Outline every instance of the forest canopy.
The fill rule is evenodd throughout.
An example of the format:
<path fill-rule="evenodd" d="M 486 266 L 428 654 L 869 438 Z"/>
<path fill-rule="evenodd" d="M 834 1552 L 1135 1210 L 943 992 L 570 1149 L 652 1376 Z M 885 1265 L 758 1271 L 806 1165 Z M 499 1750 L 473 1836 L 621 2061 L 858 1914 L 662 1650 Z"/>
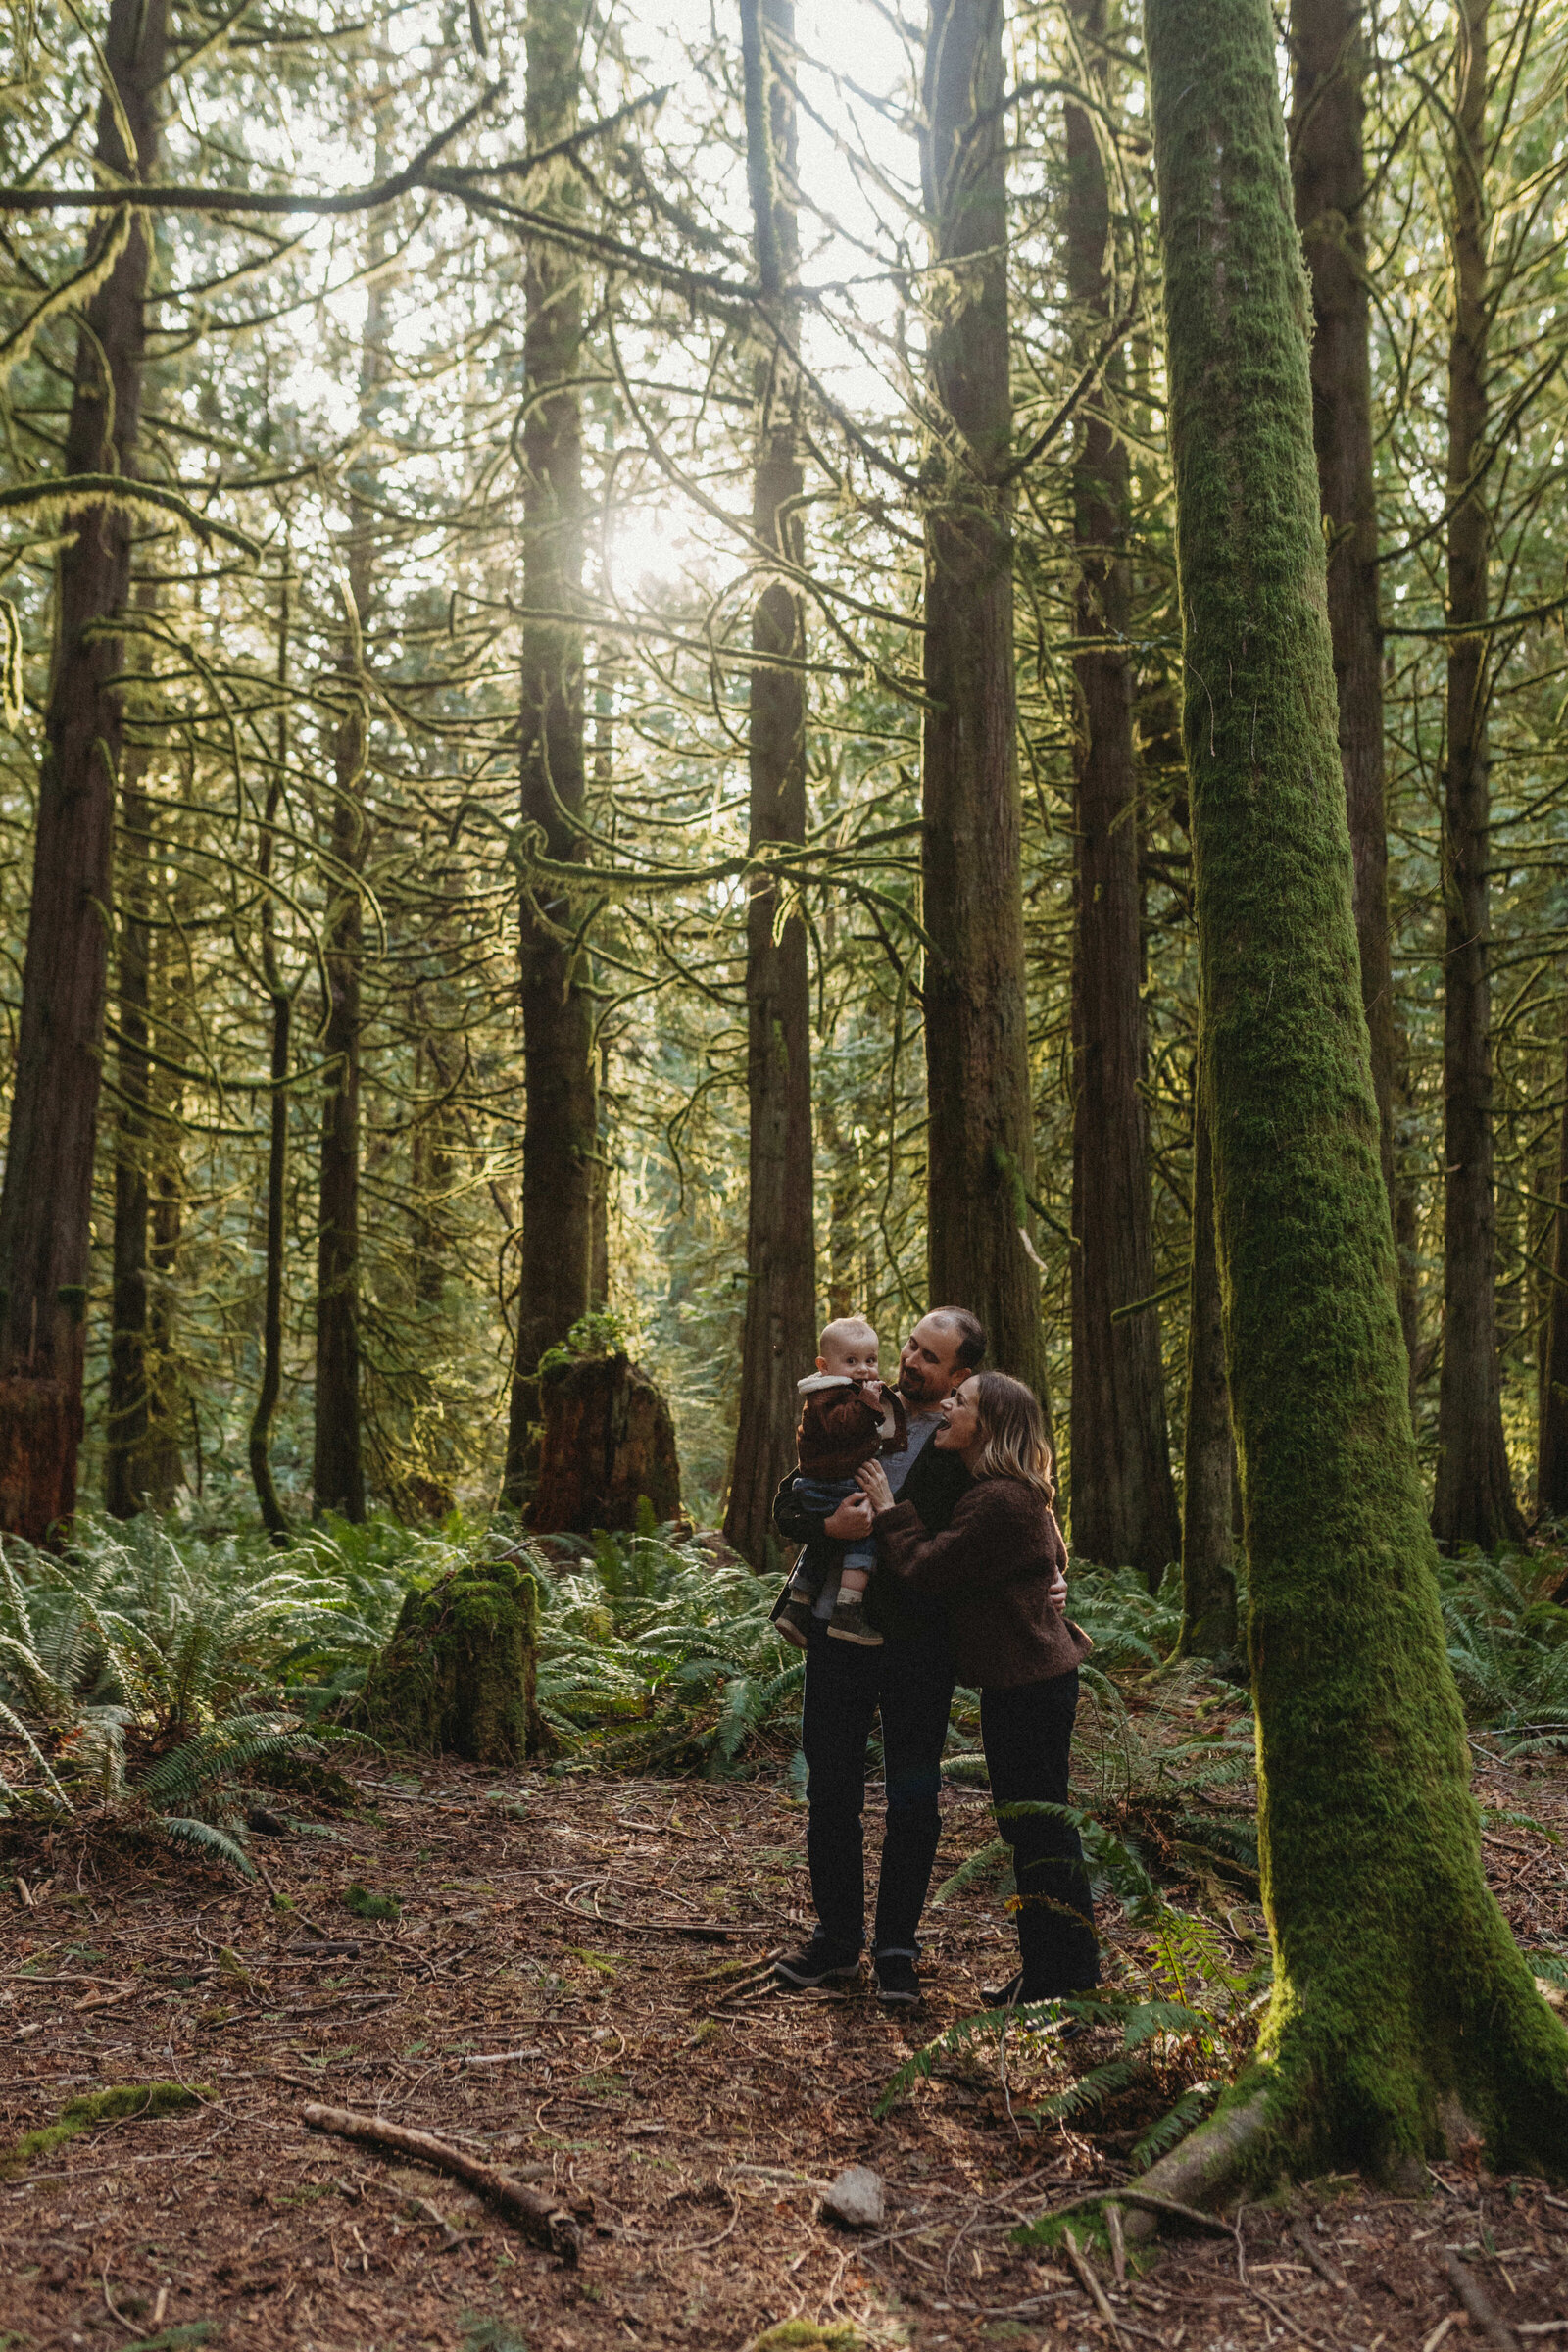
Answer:
<path fill-rule="evenodd" d="M 260 1484 L 280 1522 L 319 1506 L 418 1516 L 526 1493 L 531 1374 L 593 1311 L 671 1396 L 691 1509 L 759 1552 L 759 1512 L 823 1316 L 863 1308 L 890 1354 L 928 1297 L 966 1281 L 1004 1359 L 1047 1396 L 1075 1549 L 1155 1574 L 1180 1552 L 1184 1494 L 1219 1520 L 1200 1152 L 1192 855 L 1180 714 L 1219 685 L 1182 672 L 1158 225 L 1142 24 L 1094 4 L 1007 12 L 997 84 L 895 12 L 783 7 L 505 10 L 470 3 L 356 17 L 179 8 L 14 11 L 3 118 L 6 717 L 0 763 L 5 1378 L 82 1383 L 81 1494 L 119 1511 Z M 1315 308 L 1314 397 L 1360 941 L 1417 1431 L 1444 1536 L 1490 1544 L 1568 1503 L 1552 1310 L 1568 1261 L 1562 1199 L 1563 48 L 1559 12 L 1299 7 L 1277 57 Z"/>

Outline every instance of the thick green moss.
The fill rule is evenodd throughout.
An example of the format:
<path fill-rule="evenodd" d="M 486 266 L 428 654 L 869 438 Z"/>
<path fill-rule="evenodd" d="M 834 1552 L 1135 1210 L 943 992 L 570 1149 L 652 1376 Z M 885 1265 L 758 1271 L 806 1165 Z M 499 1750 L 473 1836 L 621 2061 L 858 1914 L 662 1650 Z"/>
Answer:
<path fill-rule="evenodd" d="M 23 2135 L 0 2161 L 0 2170 L 9 2175 L 22 2170 L 30 2160 L 50 2154 L 72 2138 L 99 2124 L 145 2117 L 159 2117 L 195 2108 L 215 2095 L 210 2086 L 159 2082 L 143 2084 L 114 2086 L 71 2099 L 62 2109 L 56 2122 Z"/>
<path fill-rule="evenodd" d="M 498 1560 L 465 1567 L 406 1599 L 390 1642 L 372 1667 L 356 1720 L 388 1744 L 492 1764 L 515 1762 L 537 1752 L 540 1742 L 535 1691 L 538 1596 L 533 1575 L 513 1560 Z"/>
<path fill-rule="evenodd" d="M 1365 2164 L 1393 2174 L 1477 2129 L 1496 2164 L 1568 2166 L 1568 2034 L 1541 1999 L 1484 1879 L 1461 1711 L 1446 1659 L 1432 1544 L 1413 1442 L 1356 943 L 1312 434 L 1306 279 L 1294 220 L 1269 0 L 1147 0 L 1165 283 L 1205 1085 L 1211 1109 L 1218 1250 L 1249 1559 L 1263 1886 L 1278 1972 L 1255 2077 L 1241 2092 L 1294 2165 Z"/>

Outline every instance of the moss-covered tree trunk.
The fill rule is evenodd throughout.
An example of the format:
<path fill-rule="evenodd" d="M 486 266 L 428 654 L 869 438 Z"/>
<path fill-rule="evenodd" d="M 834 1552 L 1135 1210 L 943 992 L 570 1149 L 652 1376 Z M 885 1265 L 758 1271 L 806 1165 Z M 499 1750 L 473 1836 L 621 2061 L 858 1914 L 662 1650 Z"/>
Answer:
<path fill-rule="evenodd" d="M 1192 1232 L 1184 1462 L 1184 1503 L 1181 1545 L 1182 1618 L 1177 1653 L 1216 1659 L 1232 1657 L 1237 1645 L 1238 1624 L 1233 1527 L 1234 1460 L 1215 1230 L 1209 1124 L 1200 1083 L 1195 1100 Z"/>
<path fill-rule="evenodd" d="M 927 462 L 923 772 L 923 914 L 929 938 L 923 1004 L 928 1095 L 928 1242 L 930 1301 L 971 1307 L 988 1327 L 991 1359 L 1048 1396 L 1038 1277 L 1027 1233 L 1033 1152 L 1020 871 L 1021 814 L 1017 770 L 1010 490 L 1011 417 L 1006 270 L 1007 239 L 1002 0 L 930 0 L 923 76 L 922 178 L 933 264 L 929 332 L 933 444 Z"/>
<path fill-rule="evenodd" d="M 1275 1954 L 1275 1988 L 1253 2067 L 1215 2122 L 1157 2170 L 1202 2190 L 1272 2162 L 1357 2164 L 1393 2173 L 1477 2128 L 1494 2164 L 1568 2164 L 1568 2035 L 1544 2002 L 1485 1882 L 1462 1716 L 1446 1659 L 1433 1547 L 1415 1457 L 1356 942 L 1312 432 L 1307 290 L 1294 220 L 1269 0 L 1149 0 L 1147 17 L 1162 234 L 1202 1018 L 1203 1076 L 1212 1122 L 1217 1235 L 1249 1563 L 1263 1893 Z"/>
<path fill-rule="evenodd" d="M 1560 1118 L 1551 1219 L 1542 1251 L 1548 1264 L 1546 1311 L 1541 1329 L 1536 1500 L 1538 1512 L 1560 1519 L 1568 1518 L 1568 1055 L 1565 1052 L 1563 1070 L 1563 1103 Z M 1565 1047 L 1568 1043 L 1568 1013 L 1565 1009 Z"/>
<path fill-rule="evenodd" d="M 1140 1568 L 1155 1588 L 1180 1547 L 1180 1528 L 1169 1457 L 1158 1309 L 1148 1302 L 1155 1291 L 1145 1096 L 1144 960 L 1139 867 L 1138 768 L 1133 738 L 1129 453 L 1113 418 L 1113 381 L 1108 376 L 1081 408 L 1073 467 L 1074 534 L 1080 565 L 1074 613 L 1076 690 L 1072 1023 L 1071 1535 L 1079 1558 Z M 1110 196 L 1098 118 L 1086 106 L 1067 105 L 1066 270 L 1083 360 L 1103 346 L 1113 308 Z M 1073 0 L 1090 83 L 1105 101 L 1106 0 Z"/>
<path fill-rule="evenodd" d="M 797 1381 L 814 1358 L 816 1334 L 810 1072 L 809 974 L 806 924 L 797 906 L 780 923 L 780 893 L 765 870 L 752 878 L 747 920 L 749 1184 L 746 1309 L 737 1439 L 723 1533 L 743 1556 L 761 1569 L 772 1545 L 771 1505 L 778 1479 L 792 1459 Z M 796 333 L 795 110 L 788 73 L 794 45 L 794 0 L 744 0 L 742 15 L 749 168 L 759 276 L 781 337 L 759 357 L 756 373 L 759 413 L 752 514 L 757 562 L 773 550 L 798 568 L 804 554 L 800 510 L 804 481 L 798 427 L 799 377 L 786 353 Z M 754 613 L 749 733 L 750 847 L 755 858 L 805 841 L 807 755 L 805 601 L 792 579 L 766 575 Z"/>
<path fill-rule="evenodd" d="M 525 281 L 524 599 L 519 718 L 520 817 L 540 830 L 546 855 L 561 861 L 580 858 L 586 786 L 581 612 L 584 536 L 580 374 L 582 338 L 581 259 L 535 239 L 528 246 Z M 586 956 L 574 940 L 571 909 L 538 884 L 524 893 L 519 940 L 525 1097 L 521 1267 L 504 1494 L 523 1502 L 532 1479 L 538 1358 L 565 1337 L 589 1308 L 599 1148 L 593 1002 Z M 525 117 L 529 145 L 540 150 L 568 137 L 577 126 L 582 19 L 572 0 L 537 0 L 527 16 Z M 576 164 L 567 157 L 530 192 L 530 203 L 564 213 L 581 210 Z"/>
<path fill-rule="evenodd" d="M 1363 1005 L 1367 1015 L 1386 1188 L 1399 1229 L 1394 1116 L 1400 1048 L 1395 1000 L 1390 928 L 1383 701 L 1383 644 L 1380 606 L 1365 207 L 1367 188 L 1363 149 L 1364 0 L 1292 0 L 1290 41 L 1293 74 L 1290 136 L 1296 214 L 1307 261 L 1313 318 L 1311 360 L 1314 440 L 1328 555 L 1328 604 L 1338 698 L 1340 747 L 1347 800 Z M 1415 1269 L 1400 1256 L 1401 1320 L 1410 1353 L 1417 1341 Z"/>
<path fill-rule="evenodd" d="M 1498 1358 L 1490 949 L 1490 759 L 1487 722 L 1490 521 L 1487 482 L 1473 477 L 1487 451 L 1490 308 L 1486 281 L 1490 220 L 1486 187 L 1488 0 L 1462 0 L 1456 12 L 1455 87 L 1450 122 L 1451 279 L 1448 384 L 1447 619 L 1450 627 L 1475 630 L 1447 641 L 1443 856 L 1446 923 L 1444 1015 L 1444 1317 L 1433 1524 L 1441 1543 L 1489 1548 L 1523 1534 L 1503 1438 Z"/>

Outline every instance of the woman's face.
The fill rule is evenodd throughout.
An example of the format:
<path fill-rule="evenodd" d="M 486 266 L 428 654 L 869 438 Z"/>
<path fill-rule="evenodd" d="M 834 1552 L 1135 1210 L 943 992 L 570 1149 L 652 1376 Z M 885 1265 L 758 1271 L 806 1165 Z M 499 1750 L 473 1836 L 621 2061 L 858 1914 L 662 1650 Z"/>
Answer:
<path fill-rule="evenodd" d="M 980 1440 L 981 1426 L 977 1403 L 978 1386 L 974 1379 L 967 1379 L 942 1401 L 943 1423 L 931 1441 L 939 1447 L 964 1453 Z"/>

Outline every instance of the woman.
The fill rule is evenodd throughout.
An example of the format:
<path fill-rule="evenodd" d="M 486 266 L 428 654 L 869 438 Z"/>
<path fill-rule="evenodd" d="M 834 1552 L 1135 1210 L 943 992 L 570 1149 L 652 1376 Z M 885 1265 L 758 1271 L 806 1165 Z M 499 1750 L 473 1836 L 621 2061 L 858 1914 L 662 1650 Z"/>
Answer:
<path fill-rule="evenodd" d="M 980 1689 L 982 1739 L 1001 1834 L 1013 1845 L 1021 1967 L 1006 1985 L 985 1995 L 990 2006 L 1043 2000 L 1083 1992 L 1099 1981 L 1099 1956 L 1088 1879 L 1077 1829 L 1052 1816 L 1004 1813 L 1005 1806 L 1042 1802 L 1067 1804 L 1070 1742 L 1078 1693 L 1078 1665 L 1093 1646 L 1088 1637 L 1051 1603 L 1051 1588 L 1067 1555 L 1052 1507 L 1051 1460 L 1040 1405 L 1027 1386 L 996 1371 L 970 1374 L 947 1400 L 933 1446 L 959 1453 L 973 1480 L 943 1534 L 929 1535 L 909 1502 L 896 1504 L 880 1463 L 869 1462 L 857 1474 L 875 1514 L 879 1573 L 897 1575 L 916 1591 L 946 1601 L 958 1680 Z"/>

